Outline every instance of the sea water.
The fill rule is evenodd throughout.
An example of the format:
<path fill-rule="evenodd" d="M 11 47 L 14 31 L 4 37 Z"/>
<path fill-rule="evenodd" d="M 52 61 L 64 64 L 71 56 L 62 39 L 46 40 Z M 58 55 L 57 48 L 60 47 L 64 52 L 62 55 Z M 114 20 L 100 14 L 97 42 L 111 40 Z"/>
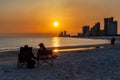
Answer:
<path fill-rule="evenodd" d="M 70 46 L 76 46 L 89 45 L 104 44 L 109 43 L 109 40 L 101 39 L 92 39 L 76 38 L 60 37 L 0 37 L 0 52 L 3 51 L 7 51 L 19 49 L 21 47 L 25 45 L 27 45 L 31 47 L 37 48 L 39 47 L 38 44 L 41 43 L 45 43 L 43 44 L 47 47 L 55 47 Z"/>

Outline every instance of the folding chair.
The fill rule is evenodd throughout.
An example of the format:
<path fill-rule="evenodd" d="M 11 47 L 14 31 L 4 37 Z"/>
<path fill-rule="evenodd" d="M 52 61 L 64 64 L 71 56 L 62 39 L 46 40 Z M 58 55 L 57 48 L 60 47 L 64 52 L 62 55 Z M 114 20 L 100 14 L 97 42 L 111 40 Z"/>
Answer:
<path fill-rule="evenodd" d="M 20 47 L 20 53 L 18 55 L 18 60 L 17 65 L 18 67 L 22 67 L 26 66 L 27 61 L 30 59 L 30 55 L 32 54 L 32 47 L 24 48 L 26 47 Z"/>
<path fill-rule="evenodd" d="M 46 51 L 41 51 L 41 52 L 37 54 L 38 61 L 37 62 L 37 66 L 40 66 L 39 62 L 40 63 L 41 61 L 42 65 L 41 66 L 45 64 L 52 66 L 53 66 L 53 59 L 54 61 L 53 55 L 53 51 L 51 50 L 44 50 Z"/>

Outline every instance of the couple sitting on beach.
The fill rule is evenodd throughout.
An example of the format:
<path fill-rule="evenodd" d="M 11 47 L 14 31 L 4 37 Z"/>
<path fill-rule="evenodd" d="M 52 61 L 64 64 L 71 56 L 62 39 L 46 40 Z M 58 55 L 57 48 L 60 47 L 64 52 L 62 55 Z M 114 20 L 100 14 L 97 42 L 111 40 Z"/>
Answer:
<path fill-rule="evenodd" d="M 43 43 L 40 43 L 39 45 L 40 47 L 37 52 L 36 58 L 32 52 L 32 47 L 28 47 L 28 45 L 24 45 L 26 46 L 20 48 L 20 54 L 18 56 L 18 64 L 21 63 L 26 63 L 27 68 L 34 68 L 34 67 L 36 63 L 37 62 L 35 60 L 39 61 L 39 59 L 40 59 L 44 60 L 48 58 L 48 56 L 42 54 L 47 50 L 45 47 Z M 41 57 L 41 55 L 42 55 L 42 56 Z"/>

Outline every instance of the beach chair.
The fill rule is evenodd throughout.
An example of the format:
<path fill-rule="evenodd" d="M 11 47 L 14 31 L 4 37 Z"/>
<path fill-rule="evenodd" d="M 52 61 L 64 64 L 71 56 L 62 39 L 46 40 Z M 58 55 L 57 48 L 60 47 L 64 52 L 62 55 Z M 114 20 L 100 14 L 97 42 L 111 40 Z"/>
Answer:
<path fill-rule="evenodd" d="M 30 58 L 30 56 L 32 53 L 32 47 L 24 48 L 26 47 L 20 47 L 20 53 L 18 55 L 18 59 L 17 66 L 20 67 L 26 66 L 27 62 Z"/>
<path fill-rule="evenodd" d="M 53 51 L 51 50 L 47 50 L 43 51 L 39 52 L 41 53 L 37 53 L 37 59 L 38 57 L 37 66 L 42 66 L 42 65 L 46 64 L 52 66 L 53 66 L 53 60 L 55 60 L 55 56 L 53 55 Z M 41 62 L 41 65 L 40 64 Z"/>

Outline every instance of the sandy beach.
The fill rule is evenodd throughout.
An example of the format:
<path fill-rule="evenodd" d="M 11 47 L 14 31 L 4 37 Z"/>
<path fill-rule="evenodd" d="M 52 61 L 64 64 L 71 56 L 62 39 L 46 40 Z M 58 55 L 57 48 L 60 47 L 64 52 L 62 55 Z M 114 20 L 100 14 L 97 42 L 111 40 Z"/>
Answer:
<path fill-rule="evenodd" d="M 15 65 L 17 65 L 17 55 L 18 51 L 5 52 L 1 52 L 0 55 L 1 59 L 0 60 L 0 80 L 119 80 L 120 78 L 120 45 L 115 45 L 117 46 L 113 46 L 106 48 L 100 48 L 92 50 L 76 51 L 70 52 L 58 53 L 58 57 L 55 61 L 54 59 L 54 66 L 52 67 L 48 65 L 44 65 L 40 67 L 37 67 L 33 69 L 21 68 L 19 68 Z"/>

